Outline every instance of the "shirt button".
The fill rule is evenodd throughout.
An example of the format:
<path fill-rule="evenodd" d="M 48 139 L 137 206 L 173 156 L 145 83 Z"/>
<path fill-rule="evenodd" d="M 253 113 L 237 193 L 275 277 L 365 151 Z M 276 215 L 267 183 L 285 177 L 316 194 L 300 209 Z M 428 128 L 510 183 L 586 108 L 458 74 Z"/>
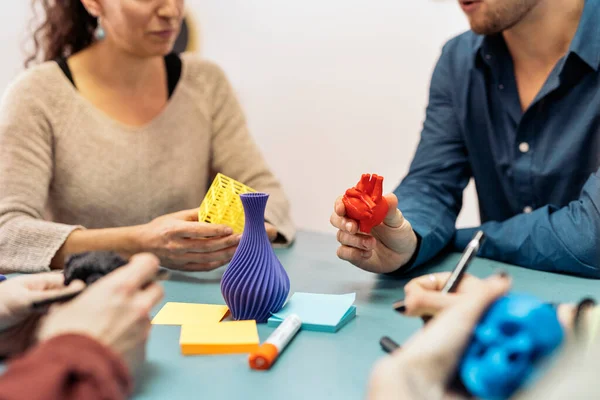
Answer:
<path fill-rule="evenodd" d="M 498 87 L 501 91 L 502 90 L 504 89 L 504 85 L 503 84 L 499 84 Z"/>
<path fill-rule="evenodd" d="M 527 142 L 523 142 L 519 144 L 519 148 L 520 152 L 525 153 L 529 152 L 530 148 L 529 144 Z"/>
<path fill-rule="evenodd" d="M 485 57 L 486 60 L 489 60 L 493 57 L 489 54 L 486 54 Z"/>
<path fill-rule="evenodd" d="M 534 209 L 530 206 L 526 206 L 525 208 L 524 206 L 523 212 L 527 214 L 531 213 L 533 210 Z"/>

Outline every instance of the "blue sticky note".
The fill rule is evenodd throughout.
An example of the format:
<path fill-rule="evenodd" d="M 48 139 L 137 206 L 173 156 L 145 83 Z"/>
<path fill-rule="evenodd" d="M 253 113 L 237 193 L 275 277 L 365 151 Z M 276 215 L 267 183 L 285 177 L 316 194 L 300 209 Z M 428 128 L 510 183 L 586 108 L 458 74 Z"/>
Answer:
<path fill-rule="evenodd" d="M 267 324 L 272 327 L 277 327 L 289 314 L 297 314 L 302 321 L 302 329 L 315 331 L 335 333 L 356 316 L 356 308 L 353 304 L 355 300 L 355 293 L 339 295 L 325 294 L 301 293 L 297 292 L 292 296 L 281 310 L 270 317 Z"/>

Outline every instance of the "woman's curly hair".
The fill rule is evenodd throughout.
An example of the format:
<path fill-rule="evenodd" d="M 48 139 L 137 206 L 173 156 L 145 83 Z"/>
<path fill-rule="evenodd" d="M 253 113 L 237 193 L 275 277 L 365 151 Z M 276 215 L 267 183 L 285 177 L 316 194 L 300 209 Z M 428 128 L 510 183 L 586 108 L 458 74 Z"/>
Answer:
<path fill-rule="evenodd" d="M 33 26 L 38 20 L 37 12 L 42 11 L 44 15 L 40 24 L 32 28 L 33 34 L 34 49 L 25 62 L 26 67 L 37 61 L 48 61 L 63 57 L 68 57 L 89 46 L 95 41 L 95 32 L 98 24 L 97 19 L 88 13 L 80 0 L 32 0 L 32 6 L 34 13 Z"/>

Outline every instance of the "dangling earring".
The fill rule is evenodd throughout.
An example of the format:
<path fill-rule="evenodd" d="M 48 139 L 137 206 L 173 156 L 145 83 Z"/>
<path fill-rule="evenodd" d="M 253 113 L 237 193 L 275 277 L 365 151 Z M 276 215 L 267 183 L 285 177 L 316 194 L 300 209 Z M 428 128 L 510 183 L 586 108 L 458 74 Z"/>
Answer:
<path fill-rule="evenodd" d="M 97 27 L 94 34 L 96 40 L 100 40 L 104 39 L 105 35 L 105 32 L 102 26 L 100 17 L 98 17 L 97 20 Z"/>

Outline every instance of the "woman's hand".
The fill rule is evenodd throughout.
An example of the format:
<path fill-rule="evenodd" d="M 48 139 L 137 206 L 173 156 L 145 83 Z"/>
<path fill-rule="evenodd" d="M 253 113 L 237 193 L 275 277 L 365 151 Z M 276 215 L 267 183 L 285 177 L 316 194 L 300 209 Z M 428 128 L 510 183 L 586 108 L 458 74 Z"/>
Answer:
<path fill-rule="evenodd" d="M 408 316 L 421 317 L 435 316 L 446 309 L 454 305 L 467 295 L 485 286 L 485 280 L 480 279 L 469 274 L 465 274 L 458 285 L 456 292 L 450 293 L 442 293 L 441 290 L 450 276 L 450 272 L 445 272 L 425 275 L 415 278 L 408 282 L 404 289 L 405 293 L 404 305 L 405 307 L 403 314 Z M 566 333 L 568 334 L 573 330 L 576 306 L 572 304 L 560 304 L 556 306 L 558 318 Z"/>
<path fill-rule="evenodd" d="M 208 223 L 198 221 L 198 209 L 178 212 L 159 217 L 147 224 L 138 227 L 137 234 L 141 251 L 151 252 L 159 257 L 161 265 L 172 269 L 188 271 L 207 271 L 215 269 L 224 265 L 230 261 L 241 239 L 241 235 L 234 234 L 232 229 L 228 226 Z"/>
<path fill-rule="evenodd" d="M 460 281 L 455 292 L 451 293 L 442 293 L 441 291 L 451 274 L 450 272 L 444 272 L 425 275 L 413 279 L 404 286 L 405 296 L 404 303 L 405 309 L 402 314 L 409 316 L 422 317 L 432 317 L 452 306 L 463 298 L 465 294 L 469 294 L 478 290 L 485 286 L 485 281 L 471 275 L 465 274 Z"/>
<path fill-rule="evenodd" d="M 454 390 L 453 383 L 460 360 L 469 342 L 474 328 L 488 307 L 497 299 L 506 293 L 510 287 L 510 281 L 504 277 L 496 276 L 482 281 L 470 291 L 461 295 L 450 305 L 439 312 L 438 316 L 417 333 L 403 346 L 377 364 L 373 371 L 368 392 L 369 399 L 440 399 L 451 398 L 455 399 L 468 398 L 465 394 Z M 435 303 L 433 291 L 428 291 L 422 296 L 426 303 Z"/>

